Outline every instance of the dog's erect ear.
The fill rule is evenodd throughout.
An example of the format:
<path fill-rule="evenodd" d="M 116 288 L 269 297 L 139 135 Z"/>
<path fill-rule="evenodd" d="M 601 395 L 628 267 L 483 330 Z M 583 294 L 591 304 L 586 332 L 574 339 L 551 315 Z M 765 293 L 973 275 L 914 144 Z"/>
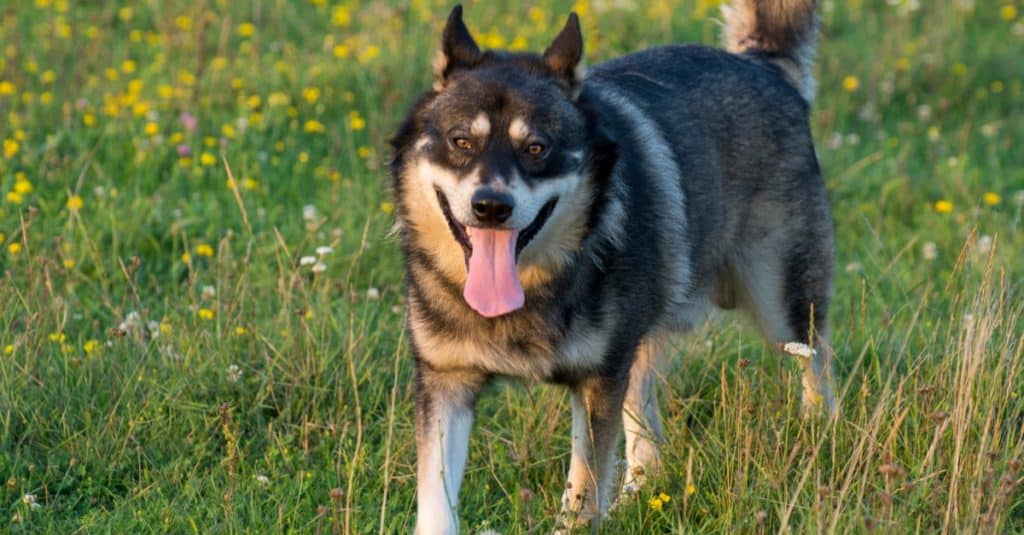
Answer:
<path fill-rule="evenodd" d="M 479 48 L 462 19 L 462 5 L 456 5 L 451 12 L 447 20 L 442 37 L 442 47 L 434 63 L 435 81 L 434 88 L 440 91 L 453 71 L 462 68 L 471 68 L 479 63 L 482 54 Z"/>
<path fill-rule="evenodd" d="M 574 12 L 569 15 L 565 26 L 543 54 L 543 59 L 547 66 L 555 72 L 561 79 L 567 83 L 571 91 L 575 93 L 582 79 L 583 40 L 578 15 Z"/>

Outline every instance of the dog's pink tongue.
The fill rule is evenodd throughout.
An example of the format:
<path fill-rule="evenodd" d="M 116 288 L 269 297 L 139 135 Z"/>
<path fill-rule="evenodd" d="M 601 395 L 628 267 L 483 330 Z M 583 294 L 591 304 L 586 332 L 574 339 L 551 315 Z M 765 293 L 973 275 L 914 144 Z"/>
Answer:
<path fill-rule="evenodd" d="M 464 297 L 469 305 L 484 317 L 495 317 L 509 313 L 522 307 L 524 303 L 524 294 L 516 269 L 515 250 L 518 231 L 472 228 L 469 235 L 472 246 L 467 279 L 464 289 Z"/>

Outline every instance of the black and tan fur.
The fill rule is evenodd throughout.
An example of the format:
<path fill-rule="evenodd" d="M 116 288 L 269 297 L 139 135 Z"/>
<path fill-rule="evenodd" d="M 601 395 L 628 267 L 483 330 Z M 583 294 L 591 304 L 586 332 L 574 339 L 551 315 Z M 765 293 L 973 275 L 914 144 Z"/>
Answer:
<path fill-rule="evenodd" d="M 815 34 L 814 0 L 736 0 L 726 8 L 726 51 L 697 45 L 665 46 L 623 56 L 581 72 L 582 38 L 575 14 L 543 55 L 480 50 L 463 23 L 460 8 L 453 10 L 444 32 L 434 88 L 420 96 L 394 138 L 392 172 L 406 273 L 415 373 L 418 464 L 418 533 L 451 533 L 458 530 L 457 499 L 465 464 L 475 399 L 494 377 L 511 377 L 562 384 L 571 389 L 573 448 L 563 505 L 567 517 L 579 522 L 605 513 L 615 497 L 615 448 L 624 427 L 628 468 L 621 483 L 631 491 L 660 463 L 657 447 L 662 435 L 652 376 L 667 336 L 698 326 L 713 307 L 745 309 L 770 343 L 803 342 L 814 345 L 818 354 L 805 362 L 804 401 L 807 410 L 837 411 L 830 386 L 827 316 L 833 268 L 833 239 L 829 208 L 807 121 L 813 83 L 809 70 Z M 516 201 L 508 229 L 540 228 L 518 254 L 516 265 L 525 295 L 523 308 L 497 317 L 485 318 L 468 306 L 463 294 L 470 251 L 457 237 L 480 226 L 468 204 L 471 195 L 482 188 L 498 191 Z M 541 157 L 524 155 L 533 144 L 543 145 Z"/>

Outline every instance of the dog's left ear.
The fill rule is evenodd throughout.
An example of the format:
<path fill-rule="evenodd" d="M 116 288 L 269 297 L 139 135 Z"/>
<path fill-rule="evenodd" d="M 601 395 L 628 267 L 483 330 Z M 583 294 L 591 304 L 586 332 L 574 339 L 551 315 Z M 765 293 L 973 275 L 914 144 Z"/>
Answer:
<path fill-rule="evenodd" d="M 573 95 L 577 94 L 583 75 L 582 61 L 583 55 L 583 40 L 578 15 L 574 12 L 569 15 L 565 26 L 543 54 L 543 59 L 546 65 L 566 84 Z"/>

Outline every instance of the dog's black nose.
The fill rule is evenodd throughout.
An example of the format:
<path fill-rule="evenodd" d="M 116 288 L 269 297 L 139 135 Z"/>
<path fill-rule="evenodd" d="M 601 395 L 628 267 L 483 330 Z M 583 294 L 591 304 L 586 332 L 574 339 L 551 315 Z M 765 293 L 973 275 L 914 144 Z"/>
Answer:
<path fill-rule="evenodd" d="M 474 194 L 471 201 L 473 212 L 480 223 L 487 224 L 499 224 L 503 223 L 510 218 L 515 205 L 514 199 L 510 194 L 489 189 L 479 189 Z"/>

